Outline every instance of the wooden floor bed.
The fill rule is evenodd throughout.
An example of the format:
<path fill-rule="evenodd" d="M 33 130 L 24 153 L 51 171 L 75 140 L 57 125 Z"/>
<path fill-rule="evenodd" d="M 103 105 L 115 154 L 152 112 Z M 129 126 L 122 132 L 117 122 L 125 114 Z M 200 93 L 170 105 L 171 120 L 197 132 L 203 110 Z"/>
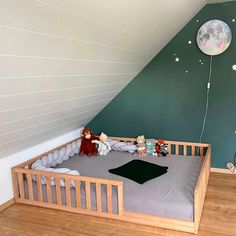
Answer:
<path fill-rule="evenodd" d="M 118 180 L 104 179 L 90 177 L 56 173 L 36 170 L 31 170 L 31 165 L 37 160 L 57 150 L 67 146 L 69 144 L 79 139 L 79 138 L 63 145 L 12 168 L 12 172 L 15 202 L 18 203 L 31 205 L 77 213 L 109 218 L 141 224 L 170 229 L 193 233 L 197 234 L 199 226 L 205 198 L 210 171 L 211 155 L 211 146 L 208 144 L 170 141 L 165 141 L 168 145 L 168 150 L 170 154 L 190 156 L 202 156 L 204 159 L 194 192 L 194 221 L 186 221 L 148 215 L 125 211 L 123 208 L 123 182 Z M 112 210 L 112 189 L 115 185 L 117 189 L 118 199 L 118 210 L 115 214 Z M 107 198 L 107 212 L 102 211 L 101 186 L 106 184 Z M 86 207 L 82 209 L 81 204 L 80 188 L 81 183 L 85 184 L 86 196 Z M 92 209 L 91 202 L 91 184 L 96 185 L 96 209 Z M 72 207 L 71 200 L 71 189 L 70 185 L 71 181 L 74 181 L 76 196 L 76 206 Z M 62 205 L 61 189 L 60 182 L 63 178 L 65 182 L 66 204 Z M 51 179 L 54 179 L 56 184 L 56 196 L 57 202 L 53 204 L 52 199 Z M 44 175 L 46 179 L 47 202 L 42 196 L 42 186 L 41 179 Z M 129 142 L 133 142 L 136 140 L 132 138 L 109 137 L 118 141 Z M 33 191 L 33 177 L 37 179 L 37 199 L 35 199 Z M 24 182 L 27 179 L 28 196 L 26 198 Z"/>

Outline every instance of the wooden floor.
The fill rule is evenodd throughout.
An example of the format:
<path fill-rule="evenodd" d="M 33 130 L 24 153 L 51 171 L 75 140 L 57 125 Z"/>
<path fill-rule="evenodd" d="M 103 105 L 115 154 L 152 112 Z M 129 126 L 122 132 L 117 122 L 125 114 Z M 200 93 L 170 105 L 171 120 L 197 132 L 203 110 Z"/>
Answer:
<path fill-rule="evenodd" d="M 116 236 L 128 236 L 126 235 L 138 236 L 194 236 L 191 234 L 157 228 L 139 225 L 117 221 L 69 213 L 30 206 L 19 205 L 15 204 L 0 213 L 0 235 L 3 236 L 33 236 L 37 235 L 44 236 L 55 236 L 59 235 L 64 236 L 75 236 L 79 235 L 90 236 L 105 236 L 109 235 Z M 236 176 L 217 173 L 212 173 L 210 179 L 199 233 L 200 236 L 225 236 L 227 235 L 236 236 Z"/>

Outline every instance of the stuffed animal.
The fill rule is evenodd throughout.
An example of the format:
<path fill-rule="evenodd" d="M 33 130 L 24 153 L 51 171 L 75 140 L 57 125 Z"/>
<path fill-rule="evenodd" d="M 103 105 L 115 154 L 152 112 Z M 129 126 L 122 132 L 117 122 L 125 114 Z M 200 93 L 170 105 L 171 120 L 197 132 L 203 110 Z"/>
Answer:
<path fill-rule="evenodd" d="M 100 137 L 99 135 L 99 140 L 94 140 L 91 142 L 98 144 L 98 151 L 100 155 L 100 156 L 104 156 L 108 154 L 108 153 L 111 149 L 111 146 L 109 142 L 107 141 L 108 139 L 107 135 L 103 133 L 101 133 Z"/>
<path fill-rule="evenodd" d="M 88 128 L 84 128 L 82 132 L 82 137 L 80 149 L 79 155 L 81 156 L 85 154 L 86 155 L 90 156 L 95 155 L 97 155 L 97 150 L 96 143 L 95 145 L 92 141 L 99 139 L 93 135 L 92 131 Z"/>
<path fill-rule="evenodd" d="M 236 152 L 234 158 L 234 163 L 230 162 L 229 161 L 226 165 L 229 170 L 234 174 L 236 174 Z"/>
<path fill-rule="evenodd" d="M 155 140 L 153 139 L 146 139 L 146 152 L 148 156 L 152 156 L 154 154 L 155 150 Z"/>
<path fill-rule="evenodd" d="M 144 157 L 146 156 L 146 151 L 145 138 L 143 134 L 142 136 L 138 136 L 136 139 L 137 143 L 137 151 L 139 156 Z"/>
<path fill-rule="evenodd" d="M 168 145 L 164 143 L 164 141 L 160 139 L 160 140 L 157 141 L 155 148 L 155 154 L 153 155 L 160 156 L 166 156 L 168 153 Z"/>

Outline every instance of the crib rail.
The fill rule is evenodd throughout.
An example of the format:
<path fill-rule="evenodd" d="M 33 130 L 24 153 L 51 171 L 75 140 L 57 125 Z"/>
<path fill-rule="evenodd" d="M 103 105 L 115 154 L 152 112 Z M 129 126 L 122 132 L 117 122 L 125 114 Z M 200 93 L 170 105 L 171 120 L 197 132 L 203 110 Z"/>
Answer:
<path fill-rule="evenodd" d="M 79 213 L 80 212 L 92 215 L 107 215 L 110 217 L 113 215 L 121 216 L 123 213 L 123 183 L 122 181 L 81 176 L 55 173 L 21 168 L 12 168 L 15 203 L 20 203 L 58 209 Z M 116 206 L 113 205 L 113 194 L 116 194 Z M 72 193 L 74 190 L 74 204 L 72 204 Z M 104 200 L 106 209 L 104 211 Z M 62 199 L 64 195 L 64 204 Z M 94 193 L 91 192 L 93 187 Z M 43 194 L 43 189 L 46 190 Z M 84 194 L 84 200 L 83 197 L 83 192 Z"/>
<path fill-rule="evenodd" d="M 209 145 L 204 143 L 183 142 L 175 141 L 164 141 L 168 146 L 168 153 L 171 154 L 177 155 L 194 156 L 205 156 L 206 153 Z M 116 141 L 129 142 L 133 143 L 137 140 L 135 138 L 117 137 L 108 137 L 111 139 L 118 140 Z M 158 141 L 157 139 L 156 142 Z"/>

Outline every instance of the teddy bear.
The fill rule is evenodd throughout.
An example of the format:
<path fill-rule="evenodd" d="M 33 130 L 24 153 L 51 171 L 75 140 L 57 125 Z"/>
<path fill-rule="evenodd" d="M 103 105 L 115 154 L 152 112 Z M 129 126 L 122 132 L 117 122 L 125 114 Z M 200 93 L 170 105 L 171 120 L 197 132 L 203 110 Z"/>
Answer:
<path fill-rule="evenodd" d="M 108 154 L 111 149 L 111 146 L 109 142 L 107 141 L 108 139 L 107 135 L 102 132 L 100 136 L 99 135 L 99 140 L 93 140 L 92 143 L 96 143 L 98 146 L 98 151 L 100 155 L 100 156 L 104 156 Z"/>

